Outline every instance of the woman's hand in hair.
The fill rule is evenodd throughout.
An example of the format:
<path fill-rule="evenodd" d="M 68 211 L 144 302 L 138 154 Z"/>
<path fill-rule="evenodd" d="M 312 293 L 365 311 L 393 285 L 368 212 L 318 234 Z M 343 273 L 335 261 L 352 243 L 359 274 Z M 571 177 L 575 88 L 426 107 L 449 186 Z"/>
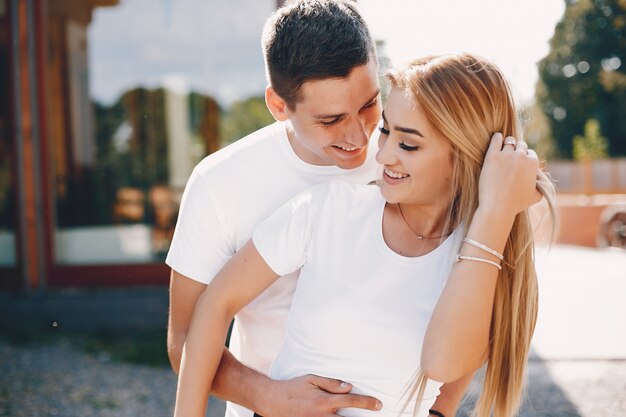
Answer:
<path fill-rule="evenodd" d="M 490 145 L 485 158 L 479 181 L 479 207 L 489 213 L 513 217 L 541 200 L 542 196 L 536 188 L 539 165 L 537 154 L 527 146 L 523 140 L 517 140 L 512 137 L 503 138 L 502 133 L 495 133 L 492 137 Z"/>

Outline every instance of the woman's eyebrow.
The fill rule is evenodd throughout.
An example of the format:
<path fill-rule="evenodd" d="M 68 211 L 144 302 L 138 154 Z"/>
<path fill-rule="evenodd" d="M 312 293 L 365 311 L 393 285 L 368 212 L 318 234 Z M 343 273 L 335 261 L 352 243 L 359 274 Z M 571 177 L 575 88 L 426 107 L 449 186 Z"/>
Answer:
<path fill-rule="evenodd" d="M 420 138 L 425 138 L 424 136 L 419 130 L 412 128 L 397 126 L 396 126 L 391 127 L 395 130 L 405 133 L 416 135 L 422 137 Z M 385 123 L 388 124 L 387 120 L 385 116 L 385 112 L 383 110 L 382 115 L 382 117 Z"/>
<path fill-rule="evenodd" d="M 394 129 L 402 132 L 419 136 L 423 138 L 424 138 L 424 135 L 416 129 L 412 128 L 396 126 L 394 126 Z"/>

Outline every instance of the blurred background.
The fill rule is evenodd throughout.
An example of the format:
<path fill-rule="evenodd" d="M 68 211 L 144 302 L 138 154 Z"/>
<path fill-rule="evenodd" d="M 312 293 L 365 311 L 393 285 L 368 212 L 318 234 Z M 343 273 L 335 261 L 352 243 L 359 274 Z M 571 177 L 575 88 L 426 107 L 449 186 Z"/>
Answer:
<path fill-rule="evenodd" d="M 173 232 L 183 188 L 193 167 L 206 155 L 273 121 L 263 102 L 265 80 L 260 43 L 262 25 L 282 0 L 0 0 L 0 358 L 0 416 L 76 416 L 171 415 L 176 378 L 168 368 L 164 344 L 169 270 L 163 263 Z M 381 70 L 423 55 L 465 51 L 479 54 L 497 63 L 509 78 L 523 120 L 525 139 L 534 147 L 557 182 L 560 220 L 555 243 L 549 248 L 550 225 L 539 221 L 544 210 L 537 206 L 538 241 L 537 261 L 542 302 L 529 373 L 529 399 L 522 412 L 524 416 L 626 416 L 626 0 L 385 0 L 359 0 L 360 6 L 377 42 Z M 215 401 L 208 415 L 220 416 L 222 404 Z M 468 414 L 472 395 L 458 414 Z"/>

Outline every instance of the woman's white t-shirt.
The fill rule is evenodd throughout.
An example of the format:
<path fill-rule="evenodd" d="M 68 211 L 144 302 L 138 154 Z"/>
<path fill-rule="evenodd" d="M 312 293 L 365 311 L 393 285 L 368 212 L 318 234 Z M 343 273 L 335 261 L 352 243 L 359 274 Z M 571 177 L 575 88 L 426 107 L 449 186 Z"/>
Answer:
<path fill-rule="evenodd" d="M 434 307 L 444 287 L 463 238 L 458 229 L 433 251 L 423 256 L 412 258 L 399 255 L 386 246 L 382 232 L 382 219 L 385 202 L 377 186 L 355 185 L 340 181 L 315 186 L 298 195 L 257 226 L 253 234 L 253 242 L 261 255 L 275 273 L 284 275 L 301 268 L 299 279 L 288 318 L 285 338 L 281 351 L 273 363 L 270 375 L 280 380 L 308 374 L 337 378 L 354 384 L 353 392 L 371 395 L 383 401 L 383 410 L 376 412 L 352 408 L 339 411 L 344 416 L 362 416 L 395 417 L 403 407 L 419 366 L 423 337 Z M 440 382 L 429 381 L 418 416 L 425 416 L 439 392 Z M 403 415 L 412 415 L 415 403 L 411 402 Z"/>

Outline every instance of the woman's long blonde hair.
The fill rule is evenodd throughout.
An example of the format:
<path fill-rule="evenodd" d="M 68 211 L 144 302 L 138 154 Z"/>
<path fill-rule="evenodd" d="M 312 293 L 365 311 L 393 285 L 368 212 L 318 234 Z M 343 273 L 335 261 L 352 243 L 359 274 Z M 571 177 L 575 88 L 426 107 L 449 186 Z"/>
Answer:
<path fill-rule="evenodd" d="M 478 206 L 478 182 L 485 155 L 492 135 L 496 132 L 522 139 L 522 133 L 511 92 L 504 76 L 496 66 L 485 60 L 469 54 L 424 57 L 414 61 L 403 69 L 387 74 L 392 86 L 403 89 L 418 104 L 433 127 L 451 142 L 453 150 L 452 203 L 449 209 L 445 230 L 451 230 L 462 224 L 469 225 Z M 482 391 L 473 413 L 478 417 L 508 417 L 515 415 L 522 401 L 526 365 L 537 316 L 538 289 L 534 260 L 533 232 L 528 209 L 517 215 L 503 253 L 504 259 L 495 290 L 486 373 Z M 555 189 L 548 176 L 540 172 L 537 187 L 547 201 L 552 217 L 556 221 L 553 202 Z M 418 406 L 426 384 L 425 376 L 420 371 L 411 391 L 411 397 L 418 395 Z"/>

